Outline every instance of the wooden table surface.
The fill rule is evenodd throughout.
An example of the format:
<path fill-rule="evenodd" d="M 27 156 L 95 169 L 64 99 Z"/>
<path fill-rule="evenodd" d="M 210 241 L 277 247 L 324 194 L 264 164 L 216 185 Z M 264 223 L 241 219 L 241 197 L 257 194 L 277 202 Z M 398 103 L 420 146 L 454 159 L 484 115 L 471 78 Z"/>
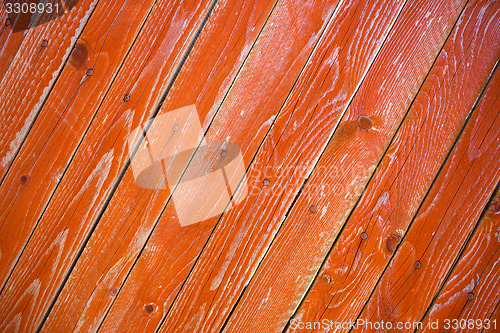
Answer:
<path fill-rule="evenodd" d="M 500 1 L 493 0 L 71 0 L 61 1 L 63 14 L 17 15 L 6 11 L 14 1 L 3 0 L 0 11 L 0 332 L 415 332 L 500 332 L 500 71 Z M 183 177 L 189 173 L 196 182 L 180 178 L 167 188 L 146 188 L 139 180 L 136 157 L 180 128 L 155 131 L 154 124 L 189 106 L 199 120 L 199 135 L 191 138 L 181 123 L 180 140 L 194 140 L 193 151 L 183 150 L 186 142 L 173 145 L 188 158 L 179 168 Z M 228 154 L 211 143 L 237 147 L 242 175 L 234 187 L 222 169 L 230 197 L 222 212 L 203 215 L 205 205 L 218 191 L 205 180 L 221 171 L 216 160 Z M 210 147 L 206 173 L 196 157 L 202 146 Z M 163 179 L 171 172 L 164 159 L 158 159 Z M 134 150 L 129 137 L 134 133 L 143 133 Z M 186 213 L 201 218 L 184 226 Z M 193 205 L 180 207 L 180 197 Z"/>

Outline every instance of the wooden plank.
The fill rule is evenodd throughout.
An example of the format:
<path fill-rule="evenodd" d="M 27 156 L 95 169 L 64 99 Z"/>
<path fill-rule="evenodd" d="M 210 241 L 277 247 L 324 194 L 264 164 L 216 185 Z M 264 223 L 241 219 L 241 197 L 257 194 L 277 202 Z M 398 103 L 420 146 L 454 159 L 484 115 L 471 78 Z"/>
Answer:
<path fill-rule="evenodd" d="M 20 224 L 16 218 L 23 218 L 23 226 L 37 227 L 31 237 L 0 297 L 0 311 L 3 315 L 3 327 L 14 325 L 22 330 L 34 331 L 41 322 L 74 260 L 83 241 L 107 196 L 110 192 L 128 158 L 128 153 L 122 140 L 118 144 L 114 141 L 132 126 L 137 125 L 151 116 L 185 52 L 209 9 L 210 1 L 184 4 L 181 0 L 157 2 L 147 21 L 103 102 L 74 159 L 74 167 L 68 169 L 59 184 L 51 201 L 57 203 L 53 208 L 49 205 L 43 218 L 38 222 L 43 206 L 50 196 L 38 197 L 48 188 L 53 190 L 57 179 L 61 176 L 59 167 L 66 167 L 80 137 L 71 138 L 71 132 L 78 129 L 81 136 L 86 125 L 79 117 L 84 117 L 86 106 L 94 113 L 106 91 L 97 96 L 101 87 L 91 80 L 112 81 L 106 70 L 116 69 L 120 62 L 115 57 L 124 56 L 153 2 L 140 2 L 128 1 L 125 7 L 118 3 L 103 4 L 101 15 L 93 15 L 97 21 L 86 29 L 89 39 L 97 44 L 80 48 L 89 50 L 90 61 L 83 51 L 77 53 L 68 66 L 70 80 L 66 82 L 79 98 L 73 102 L 69 111 L 64 112 L 59 106 L 68 104 L 71 96 L 62 101 L 54 93 L 54 105 L 48 104 L 56 113 L 55 120 L 41 116 L 40 131 L 45 130 L 43 125 L 52 125 L 57 130 L 44 135 L 50 139 L 50 147 L 43 147 L 44 141 L 38 142 L 41 132 L 35 134 L 31 143 L 41 152 L 47 151 L 47 157 L 40 157 L 41 163 L 30 162 L 35 158 L 29 155 L 19 161 L 32 172 L 25 178 L 18 174 L 13 181 L 17 192 L 25 186 L 33 189 L 18 205 L 19 215 L 7 219 L 14 233 Z M 38 210 L 22 210 L 22 204 L 28 201 L 30 194 L 33 203 L 42 207 Z M 15 243 L 16 249 L 23 244 L 15 232 L 8 244 Z M 61 137 L 70 142 L 67 146 L 60 143 Z M 92 65 L 93 75 L 88 75 L 89 65 Z M 123 40 L 123 46 L 114 45 L 119 40 Z M 26 154 L 34 154 L 30 147 Z M 125 94 L 129 94 L 128 100 L 123 99 Z M 35 265 L 31 258 L 38 258 Z M 75 72 L 71 66 L 79 67 Z M 73 217 L 73 221 L 74 225 L 68 223 Z"/>
<path fill-rule="evenodd" d="M 179 331 L 189 331 L 194 330 L 212 332 L 220 330 L 269 245 L 306 177 L 310 172 L 381 47 L 405 2 L 384 1 L 374 2 L 360 0 L 342 4 L 288 99 L 248 171 L 249 178 L 255 181 L 253 194 L 246 199 L 244 204 L 230 210 L 223 216 L 162 325 L 160 331 L 167 331 L 174 327 Z M 155 286 L 164 285 L 170 277 L 166 274 L 161 279 L 155 278 L 152 290 L 157 290 Z M 148 245 L 157 251 L 161 238 L 153 237 Z M 159 291 L 153 298 L 161 300 L 167 296 Z M 135 285 L 139 282 L 130 277 L 127 285 Z M 264 178 L 270 181 L 268 185 L 262 186 Z M 369 44 L 359 42 L 369 40 Z"/>
<path fill-rule="evenodd" d="M 325 3 L 321 1 L 304 2 L 284 1 L 277 4 L 218 113 L 214 113 L 220 102 L 204 104 L 206 97 L 204 90 L 195 90 L 191 76 L 178 77 L 160 112 L 168 111 L 196 101 L 199 116 L 205 128 L 212 123 L 207 135 L 207 142 L 233 142 L 241 147 L 243 158 L 248 161 L 256 151 L 319 38 L 336 6 L 336 2 Z M 78 289 L 66 289 L 69 295 L 87 290 L 92 293 L 97 284 L 98 297 L 90 294 L 96 305 L 111 305 L 113 288 L 119 289 L 153 226 L 165 206 L 169 196 L 168 191 L 155 191 L 139 189 L 135 183 L 131 170 L 128 170 L 100 224 L 106 227 L 96 229 L 89 244 L 96 249 L 79 261 L 72 276 Z M 144 307 L 143 298 L 148 296 L 147 291 L 153 292 L 150 281 L 141 273 L 144 279 L 132 290 L 118 293 L 119 304 L 111 309 L 102 326 L 102 330 L 152 330 L 161 323 L 162 313 L 166 312 L 208 236 L 217 219 L 213 219 L 181 229 L 172 201 L 166 206 L 164 216 L 169 218 L 162 223 L 162 244 L 170 248 L 164 252 L 160 248 L 156 258 L 162 260 L 158 268 L 171 277 L 166 288 L 169 297 L 160 302 L 155 299 L 156 306 Z M 234 2 L 229 1 L 220 18 L 212 15 L 207 26 L 226 21 L 225 16 L 234 17 L 237 11 L 245 14 L 248 10 L 226 11 L 234 6 Z M 206 36 L 205 42 L 211 45 L 215 38 L 220 39 L 220 31 Z M 208 57 L 204 46 L 193 53 L 201 57 Z M 100 267 L 94 264 L 96 256 L 102 258 Z M 222 90 L 220 84 L 209 88 L 217 92 Z M 187 251 L 181 247 L 185 244 L 192 244 L 192 248 Z M 174 265 L 179 269 L 166 271 L 165 267 Z M 106 244 L 100 245 L 103 238 L 111 240 Z M 260 17 L 260 11 L 248 17 Z M 193 71 L 197 77 L 204 71 Z M 207 64 L 210 71 L 216 66 Z M 258 2 L 257 8 L 262 7 L 262 3 Z M 155 315 L 151 315 L 151 310 L 155 310 Z M 125 210 L 131 214 L 123 215 Z"/>
<path fill-rule="evenodd" d="M 487 17 L 481 18 L 482 6 L 471 3 L 464 12 L 440 54 L 399 130 L 370 183 L 315 280 L 295 317 L 296 323 L 290 331 L 299 331 L 299 322 L 313 322 L 325 320 L 336 322 L 352 322 L 358 316 L 411 221 L 458 135 L 500 55 L 500 46 L 494 44 L 495 29 L 484 30 L 479 27 L 482 22 L 488 21 Z M 487 55 L 481 51 L 485 48 L 492 50 Z"/>
<path fill-rule="evenodd" d="M 102 3 L 97 7 L 87 27 L 82 33 L 78 42 L 52 91 L 4 180 L 0 188 L 0 240 L 2 255 L 0 259 L 0 285 L 3 286 L 50 199 L 92 119 L 100 105 L 153 4 L 153 0 L 138 3 L 128 1 Z M 93 72 L 90 77 L 87 73 L 91 68 Z"/>
<path fill-rule="evenodd" d="M 225 327 L 225 331 L 252 331 L 264 326 L 273 332 L 283 329 L 326 255 L 341 227 L 389 143 L 411 102 L 458 16 L 463 5 L 463 1 L 452 2 L 444 1 L 438 3 L 429 1 L 409 3 L 404 7 L 388 38 L 323 154 L 267 253 Z M 415 40 L 412 36 L 422 37 Z"/>
<path fill-rule="evenodd" d="M 487 321 L 493 313 L 500 300 L 500 271 L 499 267 L 500 261 L 500 186 L 497 185 L 497 190 L 487 207 L 470 241 L 451 275 L 447 278 L 444 286 L 440 291 L 429 312 L 422 324 L 423 328 L 422 332 L 431 332 L 433 327 L 443 329 L 457 325 L 455 331 L 468 332 L 489 327 L 495 329 L 500 329 L 500 323 L 492 323 Z M 496 86 L 491 88 L 495 92 L 493 97 L 490 91 L 488 102 L 497 104 L 500 96 L 500 75 L 497 76 Z"/>
<path fill-rule="evenodd" d="M 500 106 L 493 101 L 498 100 L 499 72 L 497 71 L 494 78 L 467 125 L 458 142 L 426 197 L 406 235 L 380 280 L 359 318 L 365 322 L 417 322 L 421 320 L 444 280 L 456 257 L 475 226 L 482 211 L 500 179 Z M 500 5 L 487 1 L 482 1 L 471 5 L 468 10 L 473 16 L 467 16 L 467 20 L 477 21 L 476 30 L 484 31 L 486 40 L 489 36 L 485 31 L 492 30 L 491 35 L 497 35 L 500 27 Z M 364 324 L 353 331 L 366 330 Z M 398 329 L 403 333 L 414 329 Z"/>
<path fill-rule="evenodd" d="M 9 18 L 4 3 L 0 1 L 0 83 L 3 78 L 23 41 L 26 34 L 27 30 L 15 32 L 14 34 L 12 26 L 13 22 Z"/>
<path fill-rule="evenodd" d="M 0 179 L 3 179 L 8 168 L 19 149 L 31 126 L 48 96 L 73 48 L 78 37 L 81 33 L 98 0 L 81 0 L 70 12 L 42 25 L 30 28 L 2 80 L 0 84 L 0 117 L 2 121 L 0 128 L 1 135 L 0 140 Z M 15 46 L 20 42 L 16 37 L 9 46 L 12 51 L 6 52 L 6 62 L 15 50 Z M 43 39 L 49 42 L 46 47 L 41 46 Z"/>
<path fill-rule="evenodd" d="M 92 236 L 87 247 L 88 252 L 84 252 L 43 327 L 43 331 L 50 331 L 67 328 L 77 327 L 82 330 L 95 330 L 104 318 L 115 297 L 116 291 L 111 292 L 112 288 L 119 286 L 119 279 L 125 279 L 127 272 L 141 248 L 148 230 L 155 221 L 154 214 L 160 214 L 162 208 L 169 195 L 168 191 L 154 191 L 138 188 L 129 168 L 114 196 L 117 200 L 113 199 Z M 238 72 L 273 7 L 274 1 L 243 2 L 235 1 L 222 1 L 218 2 L 205 27 L 175 81 L 162 107 L 163 112 L 196 102 L 204 117 L 213 116 Z M 127 135 L 142 122 L 137 122 L 122 133 L 116 133 L 113 149 L 129 154 L 126 144 Z M 73 228 L 81 228 L 78 220 L 72 219 L 70 222 Z M 76 293 L 81 296 L 76 302 L 73 297 Z M 144 214 L 141 219 L 137 218 L 137 214 Z M 214 45 L 214 40 L 224 41 Z M 108 193 L 101 193 L 103 198 Z M 103 244 L 102 239 L 108 240 Z M 206 122 L 211 122 L 207 117 Z"/>

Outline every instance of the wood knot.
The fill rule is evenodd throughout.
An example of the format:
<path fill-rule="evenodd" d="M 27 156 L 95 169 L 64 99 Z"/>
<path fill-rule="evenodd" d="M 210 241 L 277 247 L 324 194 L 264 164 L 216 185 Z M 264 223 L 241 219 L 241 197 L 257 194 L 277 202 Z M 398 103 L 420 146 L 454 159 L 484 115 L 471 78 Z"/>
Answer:
<path fill-rule="evenodd" d="M 360 128 L 367 130 L 371 129 L 373 126 L 373 122 L 371 118 L 369 116 L 361 115 L 358 119 L 357 121 Z"/>
<path fill-rule="evenodd" d="M 320 276 L 321 283 L 322 282 L 326 284 L 332 283 L 331 282 L 331 277 L 327 274 L 325 273 Z"/>
<path fill-rule="evenodd" d="M 88 48 L 89 50 L 87 43 L 83 41 L 78 41 L 72 51 L 70 57 L 70 63 L 76 68 L 80 68 L 84 66 L 88 62 L 89 58 L 89 53 Z"/>
<path fill-rule="evenodd" d="M 386 247 L 389 253 L 392 254 L 393 254 L 401 240 L 401 238 L 400 236 L 395 234 L 391 234 L 386 240 Z"/>

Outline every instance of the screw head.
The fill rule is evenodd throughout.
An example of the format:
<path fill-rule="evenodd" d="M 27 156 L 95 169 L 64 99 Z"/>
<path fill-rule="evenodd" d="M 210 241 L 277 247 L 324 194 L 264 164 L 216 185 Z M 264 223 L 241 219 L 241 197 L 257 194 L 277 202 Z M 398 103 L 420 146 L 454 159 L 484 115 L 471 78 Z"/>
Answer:
<path fill-rule="evenodd" d="M 421 263 L 418 261 L 417 260 L 414 264 L 414 267 L 418 269 L 419 268 L 421 267 Z"/>
<path fill-rule="evenodd" d="M 130 97 L 129 94 L 125 94 L 123 97 L 123 101 L 125 102 L 129 101 Z"/>
<path fill-rule="evenodd" d="M 86 73 L 87 75 L 88 76 L 94 75 L 92 74 L 94 73 L 93 69 L 88 69 Z"/>
<path fill-rule="evenodd" d="M 46 47 L 48 45 L 48 41 L 44 39 L 41 43 L 41 45 L 42 47 Z"/>
<path fill-rule="evenodd" d="M 360 236 L 362 240 L 363 238 L 363 240 L 367 239 L 368 235 L 366 234 L 368 233 L 362 232 Z"/>
<path fill-rule="evenodd" d="M 474 294 L 472 293 L 468 293 L 467 296 L 468 300 L 472 300 L 474 298 Z"/>
<path fill-rule="evenodd" d="M 268 186 L 270 183 L 271 182 L 267 179 L 264 179 L 263 182 L 263 186 Z"/>
<path fill-rule="evenodd" d="M 226 157 L 227 155 L 227 151 L 226 150 L 222 150 L 220 154 L 222 158 Z"/>
<path fill-rule="evenodd" d="M 178 131 L 179 129 L 179 125 L 178 124 L 174 124 L 172 128 L 174 132 Z"/>
<path fill-rule="evenodd" d="M 313 206 L 310 206 L 309 210 L 311 211 L 309 212 L 315 213 L 319 210 L 318 209 L 315 205 L 311 205 Z"/>

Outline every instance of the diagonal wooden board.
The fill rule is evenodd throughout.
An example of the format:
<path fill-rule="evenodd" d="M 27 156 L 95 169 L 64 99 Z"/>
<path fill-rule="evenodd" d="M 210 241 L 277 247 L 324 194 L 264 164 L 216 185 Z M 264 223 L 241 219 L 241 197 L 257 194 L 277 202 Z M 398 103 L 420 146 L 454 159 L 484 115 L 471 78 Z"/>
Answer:
<path fill-rule="evenodd" d="M 464 327 L 470 330 L 490 327 L 491 329 L 500 328 L 500 323 L 492 323 L 487 321 L 500 301 L 500 271 L 497 267 L 500 263 L 500 241 L 499 237 L 500 223 L 500 187 L 498 184 L 496 192 L 490 201 L 474 233 L 446 281 L 430 308 L 426 317 L 422 322 L 423 332 L 431 332 L 434 327 L 440 327 L 444 329 L 447 323 L 451 327 L 456 324 L 460 328 Z M 487 108 L 499 103 L 500 95 L 500 75 L 496 75 L 497 79 L 496 87 L 491 84 L 489 90 L 496 90 L 496 95 L 489 92 L 489 96 L 485 96 L 490 104 Z"/>
<path fill-rule="evenodd" d="M 393 141 L 364 194 L 331 251 L 295 317 L 295 321 L 310 322 L 329 320 L 336 322 L 353 322 L 360 312 L 413 218 L 472 109 L 481 92 L 500 54 L 500 48 L 492 44 L 495 29 L 487 30 L 481 28 L 481 24 L 487 24 L 489 16 L 481 17 L 482 7 L 471 2 L 464 11 L 440 54 Z M 490 49 L 492 53 L 482 54 L 484 48 Z"/>
<path fill-rule="evenodd" d="M 154 209 L 161 209 L 169 195 L 169 191 L 157 191 L 145 190 L 138 187 L 129 169 L 122 182 L 115 194 L 110 204 L 89 242 L 88 249 L 80 259 L 48 318 L 43 330 L 52 331 L 61 327 L 71 327 L 75 325 L 83 329 L 98 327 L 106 314 L 116 295 L 116 289 L 112 292 L 113 287 L 119 286 L 120 279 L 124 279 L 137 254 L 140 250 L 148 229 L 155 220 L 152 216 Z M 275 3 L 274 1 L 256 1 L 244 3 L 232 0 L 217 2 L 215 7 L 162 105 L 163 113 L 195 102 L 206 117 L 213 117 L 238 71 L 248 54 Z M 129 133 L 143 122 L 137 122 L 122 132 L 115 134 L 116 141 L 112 147 L 127 154 L 126 140 Z M 76 305 L 71 296 L 76 292 L 82 297 Z M 61 312 L 69 315 L 73 320 L 66 320 L 61 317 Z M 73 228 L 81 228 L 80 223 L 76 221 L 72 222 Z M 100 243 L 102 234 L 108 243 Z M 143 220 L 137 219 L 136 214 L 143 214 Z M 124 158 L 121 166 L 126 166 Z M 215 45 L 214 40 L 221 41 Z M 168 41 L 166 34 L 164 42 Z M 93 140 L 98 141 L 97 135 Z M 105 251 L 101 246 L 107 247 Z"/>
<path fill-rule="evenodd" d="M 106 95 L 149 11 L 153 5 L 153 1 L 148 1 L 138 4 L 131 1 L 102 3 L 98 6 L 78 42 L 52 91 L 4 180 L 0 188 L 0 242 L 2 246 L 2 255 L 0 259 L 0 286 L 4 285 L 22 251 L 65 171 L 94 116 Z M 92 69 L 92 75 L 86 74 Z"/>
<path fill-rule="evenodd" d="M 250 331 L 259 327 L 270 327 L 277 330 L 283 329 L 301 299 L 349 213 L 383 154 L 438 52 L 443 44 L 464 5 L 463 1 L 451 3 L 447 1 L 438 3 L 432 2 L 407 3 L 379 55 L 381 62 L 375 62 L 360 88 L 332 139 L 306 184 L 245 292 L 225 327 L 226 331 Z M 420 22 L 426 22 L 425 17 L 432 17 L 443 26 L 419 25 Z M 405 52 L 401 54 L 401 43 L 416 35 L 423 37 L 405 45 Z M 397 67 L 386 59 L 395 59 L 396 63 L 403 62 Z M 422 54 L 429 56 L 423 62 Z"/>
<path fill-rule="evenodd" d="M 91 15 L 98 0 L 80 0 L 76 6 L 69 12 L 45 24 L 30 28 L 21 42 L 18 38 L 22 32 L 5 35 L 8 49 L 3 59 L 5 68 L 10 57 L 15 54 L 4 74 L 0 84 L 0 132 L 0 179 L 3 179 L 8 168 L 17 153 L 55 83 L 78 38 Z M 48 45 L 44 48 L 41 43 L 44 39 L 48 41 Z"/>
<path fill-rule="evenodd" d="M 42 207 L 50 199 L 51 204 L 49 208 L 32 211 L 23 222 L 23 227 L 28 230 L 36 226 L 1 295 L 0 308 L 5 315 L 4 326 L 16 325 L 24 330 L 35 330 L 44 319 L 45 312 L 50 308 L 67 271 L 73 264 L 81 245 L 112 188 L 128 158 L 127 149 L 112 150 L 116 135 L 149 118 L 156 107 L 210 7 L 210 0 L 183 5 L 177 0 L 156 2 L 153 12 L 148 13 L 154 1 L 141 3 L 130 1 L 104 4 L 101 11 L 92 16 L 96 23 L 87 27 L 86 33 L 91 41 L 97 40 L 90 53 L 90 60 L 85 55 L 84 48 L 78 48 L 76 56 L 67 65 L 70 77 L 74 76 L 72 86 L 78 93 L 80 83 L 84 83 L 85 94 L 74 103 L 76 114 L 71 112 L 64 113 L 63 122 L 58 123 L 60 118 L 40 117 L 41 131 L 51 124 L 57 130 L 55 138 L 49 137 L 51 145 L 48 149 L 59 156 L 39 157 L 44 163 L 34 165 L 35 179 L 20 175 L 14 177 L 15 183 L 7 185 L 20 188 L 32 185 L 36 190 L 26 194 L 19 206 L 31 200 Z M 102 52 L 107 50 L 123 58 L 134 39 L 134 34 L 148 15 L 148 19 L 104 99 L 104 90 L 99 97 L 104 101 L 94 100 L 95 85 L 90 84 L 94 78 L 111 81 L 112 73 L 117 70 L 121 61 Z M 78 126 L 81 137 L 96 108 L 100 108 L 74 158 L 79 163 L 68 170 L 60 182 L 61 170 L 56 167 L 65 167 L 70 162 L 72 153 L 78 146 L 78 137 L 68 139 L 67 146 L 54 143 L 58 137 L 71 136 L 71 125 Z M 106 44 L 97 37 L 118 34 L 129 41 L 118 49 L 112 39 Z M 45 194 L 44 201 L 37 197 L 37 191 L 55 187 L 57 182 L 58 187 L 51 198 Z M 15 228 L 21 215 L 3 220 Z M 14 237 L 10 240 L 17 249 L 23 246 L 23 239 Z M 59 99 L 55 98 L 51 107 L 61 113 Z M 6 250 L 5 259 L 13 263 L 19 253 L 8 256 Z M 30 142 L 40 149 L 44 147 L 35 137 Z M 71 218 L 76 219 L 77 228 L 67 225 Z M 57 267 L 49 269 L 48 261 Z M 130 31 L 124 28 L 123 24 L 132 27 Z M 85 204 L 94 210 L 83 209 Z M 78 122 L 85 113 L 88 117 Z M 21 164 L 31 161 L 20 159 Z M 5 278 L 9 272 L 2 270 Z M 121 9 L 123 16 L 116 15 Z M 87 105 L 90 110 L 80 109 Z M 33 256 L 37 258 L 36 264 L 32 260 Z M 117 21 L 121 24 L 112 28 Z M 130 96 L 126 101 L 124 95 Z"/>
<path fill-rule="evenodd" d="M 453 150 L 425 199 L 394 256 L 378 282 L 376 287 L 359 318 L 365 322 L 379 322 L 382 318 L 386 321 L 412 323 L 420 321 L 445 279 L 453 263 L 475 226 L 481 214 L 500 179 L 500 107 L 490 102 L 498 98 L 498 85 L 500 72 L 496 71 L 495 75 Z M 477 21 L 484 24 L 484 30 L 498 35 L 500 6 L 487 1 L 479 1 L 468 8 L 472 11 L 479 13 Z M 368 328 L 362 325 L 353 331 L 364 331 Z M 409 332 L 414 330 L 404 328 L 400 332 Z"/>

